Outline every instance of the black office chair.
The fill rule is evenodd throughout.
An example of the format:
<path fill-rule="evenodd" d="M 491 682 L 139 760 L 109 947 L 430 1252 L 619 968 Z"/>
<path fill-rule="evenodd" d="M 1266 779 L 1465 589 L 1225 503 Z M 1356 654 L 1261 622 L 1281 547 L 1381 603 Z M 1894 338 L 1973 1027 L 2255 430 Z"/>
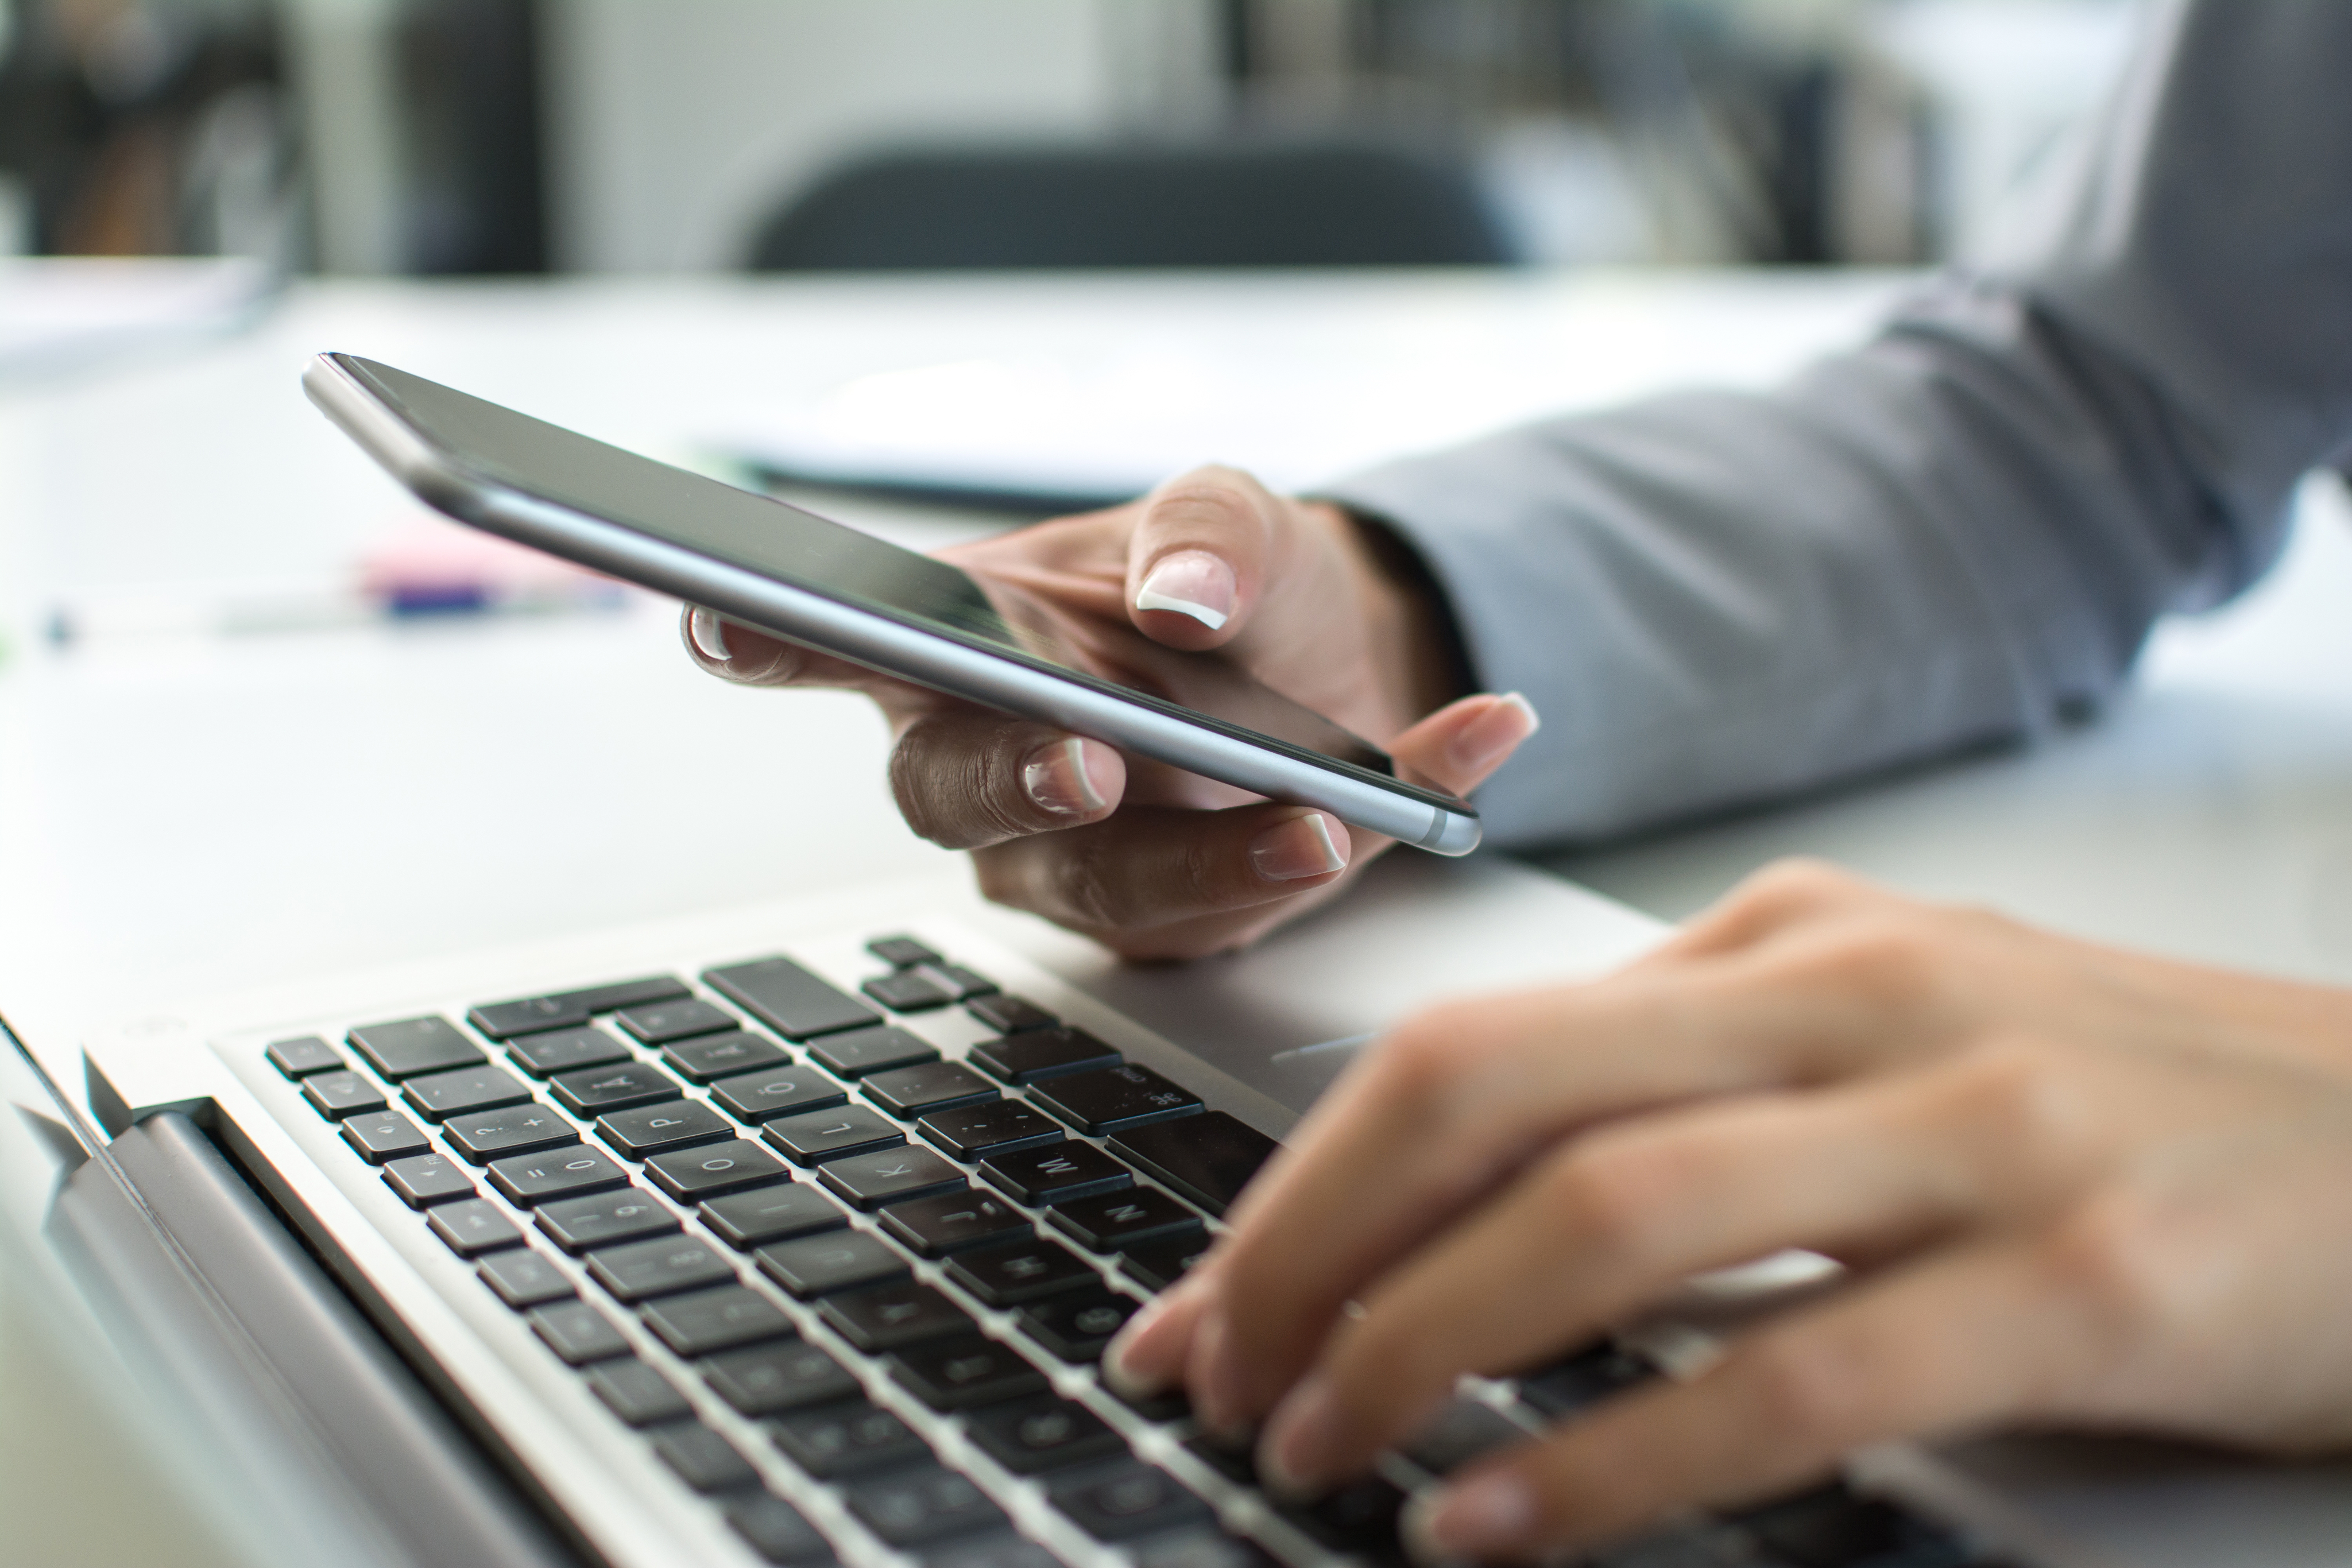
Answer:
<path fill-rule="evenodd" d="M 1516 258 L 1465 170 L 1444 160 L 1378 145 L 1209 143 L 1182 146 L 1090 146 L 898 151 L 866 156 L 831 173 L 761 226 L 749 256 L 753 270 L 1159 267 L 1314 267 L 1502 265 Z"/>

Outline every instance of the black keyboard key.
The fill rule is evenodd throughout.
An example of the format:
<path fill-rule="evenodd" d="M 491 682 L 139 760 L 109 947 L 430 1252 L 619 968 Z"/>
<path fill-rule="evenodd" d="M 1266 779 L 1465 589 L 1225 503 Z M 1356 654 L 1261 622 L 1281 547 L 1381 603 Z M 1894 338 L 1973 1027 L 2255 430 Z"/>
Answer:
<path fill-rule="evenodd" d="M 903 1548 L 978 1530 L 1003 1528 L 1004 1515 L 969 1479 L 942 1468 L 933 1467 L 852 1483 L 845 1490 L 849 1511 L 888 1545 Z"/>
<path fill-rule="evenodd" d="M 709 1085 L 714 1103 L 738 1119 L 755 1125 L 786 1116 L 845 1103 L 847 1092 L 840 1082 L 809 1066 L 741 1074 L 719 1079 Z"/>
<path fill-rule="evenodd" d="M 753 1256 L 761 1270 L 798 1299 L 805 1301 L 905 1276 L 911 1272 L 906 1260 L 874 1235 L 863 1230 L 843 1229 L 762 1246 Z"/>
<path fill-rule="evenodd" d="M 534 1309 L 528 1319 L 538 1336 L 569 1364 L 579 1366 L 628 1354 L 631 1346 L 619 1330 L 594 1307 L 575 1299 Z"/>
<path fill-rule="evenodd" d="M 1135 1460 L 1108 1470 L 1085 1472 L 1048 1484 L 1047 1496 L 1055 1507 L 1096 1539 L 1108 1542 L 1123 1541 L 1205 1521 L 1213 1515 L 1207 1504 L 1162 1469 Z"/>
<path fill-rule="evenodd" d="M 507 1044 L 507 1054 L 526 1071 L 540 1078 L 632 1060 L 626 1047 L 605 1031 L 593 1027 L 582 1026 L 517 1037 Z"/>
<path fill-rule="evenodd" d="M 622 1301 L 634 1302 L 659 1295 L 697 1289 L 737 1279 L 732 1263 L 703 1240 L 687 1236 L 666 1236 L 599 1249 L 589 1257 L 590 1272 L 598 1283 Z"/>
<path fill-rule="evenodd" d="M 682 1202 L 693 1205 L 702 1199 L 789 1179 L 788 1168 L 757 1145 L 740 1139 L 651 1156 L 645 1164 L 646 1174 L 655 1186 Z"/>
<path fill-rule="evenodd" d="M 1036 1206 L 1063 1203 L 1133 1186 L 1133 1174 L 1092 1145 L 1066 1141 L 1048 1145 L 991 1155 L 981 1165 L 983 1178 L 1019 1202 Z"/>
<path fill-rule="evenodd" d="M 644 1308 L 640 1316 L 671 1349 L 681 1357 L 698 1357 L 763 1341 L 789 1337 L 796 1333 L 791 1319 L 767 1297 L 740 1284 L 664 1299 Z"/>
<path fill-rule="evenodd" d="M 417 1113 L 436 1124 L 455 1115 L 524 1103 L 532 1098 L 528 1085 L 496 1066 L 483 1065 L 412 1078 L 403 1085 L 402 1097 Z"/>
<path fill-rule="evenodd" d="M 705 1380 L 729 1405 L 745 1416 L 759 1417 L 863 1396 L 863 1387 L 856 1378 L 824 1348 L 795 1339 L 713 1356 L 705 1366 Z"/>
<path fill-rule="evenodd" d="M 397 1112 L 384 1111 L 347 1116 L 339 1126 L 341 1138 L 371 1164 L 380 1164 L 400 1157 L 422 1154 L 432 1149 L 429 1138 L 414 1123 Z"/>
<path fill-rule="evenodd" d="M 955 1251 L 1032 1235 L 1032 1228 L 1026 1217 L 995 1196 L 963 1187 L 957 1191 L 891 1205 L 881 1211 L 882 1227 L 892 1238 L 928 1258 L 940 1258 Z"/>
<path fill-rule="evenodd" d="M 383 1170 L 383 1180 L 413 1207 L 423 1208 L 437 1203 L 478 1196 L 477 1188 L 463 1168 L 444 1155 L 425 1154 L 390 1161 Z"/>
<path fill-rule="evenodd" d="M 847 1216 L 835 1202 L 813 1186 L 803 1184 L 762 1187 L 706 1201 L 698 1210 L 702 1222 L 730 1245 L 741 1249 L 843 1228 Z"/>
<path fill-rule="evenodd" d="M 1011 1347 L 976 1333 L 929 1342 L 898 1351 L 889 1359 L 893 1377 L 930 1408 L 940 1411 L 964 1410 L 1025 1398 L 1046 1390 L 1046 1376 Z"/>
<path fill-rule="evenodd" d="M 636 1161 L 670 1150 L 732 1139 L 736 1129 L 721 1114 L 697 1101 L 677 1101 L 603 1114 L 597 1121 L 598 1135 L 624 1157 Z"/>
<path fill-rule="evenodd" d="M 1229 1443 L 1206 1432 L 1185 1440 L 1183 1448 L 1227 1479 L 1241 1485 L 1255 1487 L 1260 1484 L 1256 1470 L 1254 1441 L 1247 1438 L 1236 1443 Z"/>
<path fill-rule="evenodd" d="M 1255 1542 L 1215 1525 L 1160 1537 L 1131 1547 L 1138 1568 L 1279 1568 L 1278 1561 Z"/>
<path fill-rule="evenodd" d="M 1203 1231 L 1177 1234 L 1122 1249 L 1118 1263 L 1119 1271 L 1154 1293 L 1167 1290 L 1206 1256 L 1213 1239 Z"/>
<path fill-rule="evenodd" d="M 740 1030 L 674 1042 L 664 1049 L 663 1061 L 671 1070 L 698 1084 L 736 1073 L 790 1064 L 790 1053 L 765 1038 Z"/>
<path fill-rule="evenodd" d="M 812 1477 L 821 1480 L 896 1468 L 930 1457 L 929 1447 L 894 1413 L 868 1403 L 794 1412 L 775 1419 L 771 1428 L 777 1448 Z"/>
<path fill-rule="evenodd" d="M 584 1024 L 595 1014 L 687 995 L 687 988 L 672 977 L 657 976 L 527 998 L 473 1007 L 467 1013 L 467 1021 L 488 1037 L 499 1040 L 530 1032 Z"/>
<path fill-rule="evenodd" d="M 761 1130 L 766 1141 L 798 1165 L 808 1166 L 851 1154 L 895 1146 L 905 1142 L 904 1131 L 875 1112 L 863 1106 L 846 1106 L 770 1122 Z"/>
<path fill-rule="evenodd" d="M 1000 1094 L 995 1085 L 960 1062 L 938 1061 L 869 1074 L 860 1084 L 860 1093 L 887 1113 L 902 1120 L 913 1120 L 928 1113 L 997 1100 Z"/>
<path fill-rule="evenodd" d="M 1201 1216 L 1155 1188 L 1139 1187 L 1073 1200 L 1055 1206 L 1048 1211 L 1048 1222 L 1090 1250 L 1113 1253 L 1164 1238 L 1202 1230 Z"/>
<path fill-rule="evenodd" d="M 626 1187 L 619 1190 L 553 1201 L 539 1207 L 535 1218 L 538 1228 L 570 1253 L 575 1255 L 595 1249 L 677 1231 L 680 1225 L 671 1211 L 637 1187 Z"/>
<path fill-rule="evenodd" d="M 1202 1110 L 1201 1099 L 1148 1067 L 1129 1063 L 1115 1067 L 1049 1079 L 1031 1089 L 1030 1101 L 1087 1134 L 1103 1134 L 1196 1113 Z"/>
<path fill-rule="evenodd" d="M 1060 1560 L 1050 1551 L 1036 1542 L 1016 1535 L 1006 1533 L 975 1539 L 962 1538 L 926 1550 L 921 1555 L 923 1568 L 1061 1568 Z"/>
<path fill-rule="evenodd" d="M 592 1392 L 625 1424 L 635 1427 L 664 1424 L 691 1416 L 692 1404 L 663 1374 L 643 1362 L 633 1358 L 608 1362 L 593 1366 L 585 1376 Z"/>
<path fill-rule="evenodd" d="M 682 1085 L 656 1067 L 633 1061 L 560 1074 L 550 1086 L 555 1101 L 572 1114 L 590 1120 L 610 1113 L 677 1100 L 682 1096 Z"/>
<path fill-rule="evenodd" d="M 867 979 L 859 988 L 868 997 L 894 1012 L 908 1013 L 942 1009 L 955 999 L 952 990 L 936 982 L 921 969 L 909 969 Z"/>
<path fill-rule="evenodd" d="M 973 1045 L 968 1053 L 971 1062 L 1003 1082 L 1024 1085 L 1076 1072 L 1106 1069 L 1120 1064 L 1120 1053 L 1093 1036 L 1075 1029 L 1054 1027 L 1013 1034 Z"/>
<path fill-rule="evenodd" d="M 348 1068 L 346 1061 L 328 1042 L 317 1036 L 306 1036 L 275 1041 L 267 1048 L 266 1057 L 286 1078 L 298 1080 L 311 1073 Z"/>
<path fill-rule="evenodd" d="M 1017 1311 L 1014 1322 L 1021 1333 L 1065 1361 L 1082 1364 L 1098 1360 L 1103 1349 L 1139 1307 L 1137 1301 L 1098 1286 L 1058 1293 L 1025 1304 Z"/>
<path fill-rule="evenodd" d="M 443 1124 L 441 1134 L 470 1162 L 480 1166 L 504 1155 L 533 1152 L 578 1142 L 578 1134 L 568 1122 L 546 1108 L 533 1103 L 454 1117 Z"/>
<path fill-rule="evenodd" d="M 994 981 L 963 966 L 942 963 L 927 967 L 926 976 L 949 991 L 953 1000 L 961 1001 L 999 991 L 999 988 Z"/>
<path fill-rule="evenodd" d="M 1060 1019 L 1027 999 L 1003 993 L 974 997 L 966 1005 L 967 1012 L 1002 1035 L 1057 1027 Z"/>
<path fill-rule="evenodd" d="M 388 1101 L 371 1081 L 353 1071 L 330 1071 L 309 1077 L 304 1082 L 301 1095 L 328 1120 L 338 1121 L 353 1114 L 383 1111 Z"/>
<path fill-rule="evenodd" d="M 1034 1475 L 1069 1468 L 1126 1452 L 1126 1440 L 1094 1414 L 1076 1403 L 1051 1396 L 977 1413 L 970 1418 L 968 1431 L 974 1443 L 1007 1469 L 1019 1475 Z"/>
<path fill-rule="evenodd" d="M 663 1427 L 652 1434 L 652 1444 L 658 1457 L 695 1491 L 709 1494 L 748 1489 L 759 1484 L 759 1476 L 749 1461 L 720 1435 L 697 1422 Z"/>
<path fill-rule="evenodd" d="M 1357 1478 L 1307 1503 L 1280 1509 L 1283 1516 L 1320 1543 L 1333 1551 L 1381 1563 L 1402 1564 L 1407 1559 L 1396 1534 L 1405 1494 L 1380 1475 Z"/>
<path fill-rule="evenodd" d="M 1032 1236 L 1009 1245 L 993 1246 L 958 1254 L 948 1265 L 948 1278 L 990 1307 L 1008 1308 L 1064 1291 L 1101 1284 L 1101 1277 L 1095 1270 L 1059 1243 Z"/>
<path fill-rule="evenodd" d="M 1106 1383 L 1103 1389 L 1121 1404 L 1148 1420 L 1155 1422 L 1172 1422 L 1188 1418 L 1192 1413 L 1189 1398 L 1181 1388 L 1154 1393 L 1129 1393 L 1110 1386 Z"/>
<path fill-rule="evenodd" d="M 486 1200 L 476 1197 L 438 1206 L 428 1211 L 428 1227 L 458 1256 L 469 1259 L 492 1250 L 522 1245 L 524 1239 L 520 1229 L 499 1209 Z"/>
<path fill-rule="evenodd" d="M 929 1285 L 909 1280 L 824 1299 L 821 1311 L 824 1320 L 856 1349 L 870 1354 L 886 1352 L 925 1341 L 974 1332 L 974 1322 L 947 1297 Z"/>
<path fill-rule="evenodd" d="M 830 1160 L 818 1167 L 819 1179 L 832 1191 L 861 1208 L 870 1210 L 889 1204 L 940 1192 L 961 1189 L 966 1186 L 962 1174 L 936 1153 L 925 1148 L 903 1145 Z"/>
<path fill-rule="evenodd" d="M 430 1016 L 352 1028 L 346 1040 L 383 1077 L 395 1080 L 475 1064 L 487 1061 L 486 1052 L 445 1019 Z"/>
<path fill-rule="evenodd" d="M 919 965 L 943 963 L 941 956 L 928 946 L 910 936 L 894 936 L 873 939 L 866 944 L 866 952 L 895 968 L 906 968 Z"/>
<path fill-rule="evenodd" d="M 1486 1454 L 1531 1437 L 1528 1429 L 1488 1405 L 1468 1398 L 1454 1398 L 1397 1446 L 1399 1452 L 1428 1474 L 1442 1479 Z"/>
<path fill-rule="evenodd" d="M 810 1057 L 828 1071 L 845 1078 L 856 1079 L 872 1072 L 938 1059 L 940 1052 L 929 1043 L 902 1030 L 887 1027 L 861 1029 L 813 1041 L 808 1048 Z"/>
<path fill-rule="evenodd" d="M 530 1207 L 556 1199 L 627 1186 L 630 1174 L 607 1155 L 583 1145 L 574 1145 L 540 1153 L 508 1156 L 491 1162 L 487 1170 L 491 1186 L 518 1206 Z"/>
<path fill-rule="evenodd" d="M 1124 1131 L 1110 1142 L 1112 1151 L 1192 1203 L 1220 1218 L 1280 1145 L 1224 1112 L 1210 1111 L 1198 1115 Z"/>
<path fill-rule="evenodd" d="M 773 957 L 706 971 L 703 979 L 719 992 L 749 1010 L 758 1019 L 788 1039 L 798 1040 L 879 1021 L 874 1010 L 788 958 Z"/>
<path fill-rule="evenodd" d="M 918 1123 L 918 1132 L 929 1142 L 955 1158 L 971 1160 L 1064 1140 L 1065 1132 L 1059 1124 L 1021 1103 L 993 1099 L 988 1103 L 926 1114 Z"/>
<path fill-rule="evenodd" d="M 626 1033 L 645 1044 L 661 1046 L 678 1040 L 738 1029 L 739 1021 L 731 1014 L 698 998 L 688 998 L 619 1011 L 614 1019 Z"/>
<path fill-rule="evenodd" d="M 829 1543 L 790 1502 L 765 1494 L 731 1503 L 724 1514 L 731 1529 L 768 1563 L 789 1565 L 815 1565 L 830 1562 L 835 1555 Z"/>
<path fill-rule="evenodd" d="M 511 1308 L 521 1311 L 572 1297 L 577 1293 L 569 1278 L 541 1253 L 526 1249 L 492 1253 L 478 1265 L 476 1274 Z"/>
<path fill-rule="evenodd" d="M 1641 1356 L 1607 1343 L 1587 1347 L 1546 1368 L 1520 1376 L 1520 1398 L 1549 1419 L 1559 1419 L 1656 1377 L 1656 1370 Z"/>

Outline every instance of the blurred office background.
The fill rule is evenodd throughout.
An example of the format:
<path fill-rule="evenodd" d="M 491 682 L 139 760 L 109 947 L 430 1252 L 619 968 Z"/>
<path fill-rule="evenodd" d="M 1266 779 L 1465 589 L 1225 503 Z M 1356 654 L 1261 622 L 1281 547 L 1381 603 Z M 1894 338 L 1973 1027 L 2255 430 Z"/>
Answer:
<path fill-rule="evenodd" d="M 1399 146 L 1464 170 L 1517 258 L 1537 263 L 1913 265 L 1967 252 L 2004 192 L 2085 116 L 2126 50 L 2144 0 L 0 0 L 0 254 L 243 255 L 299 272 L 400 275 L 662 272 L 741 267 L 764 225 L 828 172 L 879 150 L 1333 143 Z"/>

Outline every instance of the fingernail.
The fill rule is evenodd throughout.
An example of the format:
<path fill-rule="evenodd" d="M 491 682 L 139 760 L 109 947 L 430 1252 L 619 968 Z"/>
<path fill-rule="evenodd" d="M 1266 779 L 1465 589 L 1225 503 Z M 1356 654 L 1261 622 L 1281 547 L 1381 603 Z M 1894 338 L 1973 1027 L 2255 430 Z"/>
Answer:
<path fill-rule="evenodd" d="M 1258 1469 L 1274 1490 L 1286 1498 L 1306 1498 L 1318 1492 L 1328 1481 L 1328 1458 L 1340 1436 L 1341 1412 L 1327 1378 L 1313 1374 L 1292 1390 L 1270 1418 L 1258 1448 Z"/>
<path fill-rule="evenodd" d="M 1538 731 L 1540 717 L 1526 696 L 1516 692 L 1504 695 L 1454 737 L 1448 751 L 1456 765 L 1466 771 L 1476 771 L 1486 768 Z"/>
<path fill-rule="evenodd" d="M 1536 1521 L 1535 1498 L 1527 1482 L 1513 1473 L 1490 1475 L 1415 1498 L 1402 1521 L 1404 1543 L 1416 1562 L 1430 1564 L 1508 1554 L 1525 1540 Z"/>
<path fill-rule="evenodd" d="M 1046 810 L 1062 815 L 1092 814 L 1105 810 L 1108 802 L 1091 766 L 1088 744 L 1076 737 L 1039 747 L 1024 762 L 1022 774 L 1024 788 L 1032 800 Z"/>
<path fill-rule="evenodd" d="M 1265 830 L 1251 842 L 1248 852 L 1254 868 L 1262 878 L 1280 882 L 1315 877 L 1343 870 L 1348 862 L 1344 828 L 1324 812 L 1307 812 Z"/>
<path fill-rule="evenodd" d="M 709 660 L 724 663 L 731 658 L 724 635 L 721 619 L 716 612 L 705 608 L 698 607 L 692 610 L 688 622 L 688 635 L 698 652 Z"/>
<path fill-rule="evenodd" d="M 1178 1381 L 1181 1369 L 1181 1355 L 1188 1343 L 1182 1334 L 1165 1331 L 1177 1321 L 1168 1312 L 1177 1294 L 1171 1291 L 1145 1304 L 1106 1349 L 1100 1365 L 1101 1374 L 1117 1394 L 1139 1399 L 1163 1392 Z"/>
<path fill-rule="evenodd" d="M 1220 1307 L 1208 1310 L 1195 1329 L 1192 1346 L 1193 1374 L 1190 1380 L 1196 1419 L 1212 1436 L 1232 1445 L 1246 1439 L 1249 1424 L 1244 1413 L 1238 1369 L 1232 1354 L 1227 1316 Z"/>
<path fill-rule="evenodd" d="M 1154 565 L 1141 585 L 1135 601 L 1136 609 L 1167 611 L 1189 615 L 1213 631 L 1223 628 L 1236 608 L 1237 586 L 1233 568 L 1223 559 L 1205 551 L 1185 550 L 1170 555 Z"/>

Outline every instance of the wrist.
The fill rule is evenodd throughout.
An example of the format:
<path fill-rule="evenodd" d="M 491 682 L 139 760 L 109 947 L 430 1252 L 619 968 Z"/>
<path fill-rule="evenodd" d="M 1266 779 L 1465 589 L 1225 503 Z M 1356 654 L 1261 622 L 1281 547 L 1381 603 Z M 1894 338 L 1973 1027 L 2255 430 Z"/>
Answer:
<path fill-rule="evenodd" d="M 1299 504 L 1338 538 L 1359 582 L 1359 597 L 1365 608 L 1370 657 L 1385 707 L 1400 730 L 1431 712 L 1477 689 L 1477 682 L 1444 590 L 1416 550 L 1382 520 L 1326 502 L 1307 501 Z"/>

